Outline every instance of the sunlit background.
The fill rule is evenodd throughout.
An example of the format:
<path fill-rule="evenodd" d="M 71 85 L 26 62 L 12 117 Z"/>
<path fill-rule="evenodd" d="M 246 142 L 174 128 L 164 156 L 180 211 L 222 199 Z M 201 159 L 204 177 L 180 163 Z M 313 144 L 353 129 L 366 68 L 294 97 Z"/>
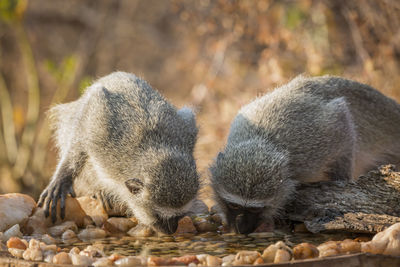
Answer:
<path fill-rule="evenodd" d="M 31 0 L 0 0 L 0 193 L 13 192 L 24 192 L 36 197 L 48 182 L 57 161 L 57 156 L 46 119 L 45 113 L 53 104 L 75 100 L 93 80 L 116 70 L 130 71 L 145 79 L 178 107 L 189 105 L 196 109 L 200 131 L 195 154 L 200 172 L 207 178 L 207 167 L 220 148 L 224 145 L 231 121 L 240 107 L 254 98 L 288 81 L 299 74 L 317 75 L 332 74 L 354 79 L 370 84 L 400 102 L 400 2 L 396 0 L 371 0 L 349 1 L 344 0 L 262 1 L 246 0 L 236 1 L 228 0 L 202 1 L 184 0 L 165 1 L 153 0 Z"/>

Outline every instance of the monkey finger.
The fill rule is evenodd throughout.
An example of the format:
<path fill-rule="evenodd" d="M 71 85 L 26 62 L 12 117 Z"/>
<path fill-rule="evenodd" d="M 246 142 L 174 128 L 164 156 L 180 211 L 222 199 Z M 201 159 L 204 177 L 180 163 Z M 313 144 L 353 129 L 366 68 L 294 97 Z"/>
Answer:
<path fill-rule="evenodd" d="M 39 198 L 37 205 L 38 207 L 42 207 L 46 198 L 48 194 L 48 190 L 47 189 L 43 191 Z"/>
<path fill-rule="evenodd" d="M 76 197 L 76 193 L 74 191 L 73 187 L 71 186 L 68 192 L 71 196 L 71 197 L 75 198 Z"/>
<path fill-rule="evenodd" d="M 49 211 L 51 199 L 51 196 L 47 196 L 45 200 L 44 207 L 44 212 L 46 219 L 49 215 Z"/>
<path fill-rule="evenodd" d="M 52 223 L 55 223 L 57 219 L 57 205 L 59 197 L 59 193 L 57 191 L 53 196 L 51 203 L 51 217 Z"/>
<path fill-rule="evenodd" d="M 65 218 L 65 201 L 66 195 L 63 191 L 61 194 L 60 203 L 60 216 L 62 220 Z"/>

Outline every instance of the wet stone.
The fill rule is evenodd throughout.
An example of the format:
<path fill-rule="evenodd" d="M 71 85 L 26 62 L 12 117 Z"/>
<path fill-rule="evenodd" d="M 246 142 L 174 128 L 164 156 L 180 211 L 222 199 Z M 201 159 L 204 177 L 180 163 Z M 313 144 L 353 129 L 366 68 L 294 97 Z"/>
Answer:
<path fill-rule="evenodd" d="M 74 221 L 67 221 L 65 222 L 64 222 L 59 225 L 54 226 L 49 228 L 48 231 L 51 236 L 61 236 L 65 231 L 70 230 L 77 232 L 78 230 L 78 228 Z"/>
<path fill-rule="evenodd" d="M 82 240 L 87 240 L 103 238 L 106 236 L 106 232 L 104 230 L 97 228 L 88 228 L 80 231 L 79 235 L 78 233 L 78 238 Z"/>
<path fill-rule="evenodd" d="M 20 238 L 16 237 L 11 237 L 7 242 L 7 247 L 10 248 L 23 249 L 24 251 L 27 247 L 26 245 Z"/>
<path fill-rule="evenodd" d="M 72 262 L 69 254 L 65 252 L 61 252 L 55 255 L 54 256 L 52 262 L 55 264 L 72 264 Z"/>

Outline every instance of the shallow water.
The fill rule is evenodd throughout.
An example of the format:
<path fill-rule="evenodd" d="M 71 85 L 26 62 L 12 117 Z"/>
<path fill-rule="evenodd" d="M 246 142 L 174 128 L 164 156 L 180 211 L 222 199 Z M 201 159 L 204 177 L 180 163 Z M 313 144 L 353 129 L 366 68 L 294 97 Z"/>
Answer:
<path fill-rule="evenodd" d="M 71 244 L 58 244 L 63 248 L 71 248 L 75 246 L 82 249 L 91 244 L 102 244 L 104 247 L 104 252 L 108 255 L 115 253 L 127 256 L 130 255 L 149 254 L 159 256 L 180 256 L 188 254 L 200 254 L 204 253 L 213 255 L 224 256 L 230 254 L 234 254 L 241 250 L 256 250 L 261 252 L 269 245 L 278 241 L 283 241 L 288 245 L 292 247 L 303 242 L 308 242 L 317 245 L 326 241 L 333 240 L 343 240 L 347 238 L 352 238 L 359 237 L 361 234 L 322 234 L 300 233 L 269 232 L 265 233 L 255 233 L 248 235 L 240 235 L 231 233 L 227 234 L 209 233 L 194 235 L 162 236 L 158 237 L 132 237 L 128 236 L 118 237 L 108 237 L 104 239 L 93 240 L 86 242 L 78 242 Z"/>

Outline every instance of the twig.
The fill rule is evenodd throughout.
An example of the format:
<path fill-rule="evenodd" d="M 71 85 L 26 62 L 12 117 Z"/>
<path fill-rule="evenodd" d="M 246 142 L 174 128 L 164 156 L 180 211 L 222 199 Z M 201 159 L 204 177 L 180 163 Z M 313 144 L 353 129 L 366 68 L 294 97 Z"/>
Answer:
<path fill-rule="evenodd" d="M 13 119 L 13 110 L 10 96 L 7 89 L 3 76 L 0 73 L 0 106 L 2 118 L 4 137 L 5 138 L 1 137 L 1 144 L 4 140 L 4 144 L 8 160 L 10 164 L 14 164 L 16 157 L 18 148 L 17 143 L 15 136 L 15 127 Z"/>
<path fill-rule="evenodd" d="M 22 134 L 21 143 L 19 147 L 16 159 L 16 162 L 13 169 L 13 176 L 19 178 L 23 175 L 27 167 L 31 153 L 31 148 L 34 141 L 37 121 L 39 116 L 40 95 L 40 91 L 38 77 L 34 59 L 30 44 L 25 31 L 21 22 L 18 22 L 15 28 L 17 37 L 19 41 L 23 60 L 26 68 L 26 73 L 28 88 L 28 105 L 25 128 Z"/>

